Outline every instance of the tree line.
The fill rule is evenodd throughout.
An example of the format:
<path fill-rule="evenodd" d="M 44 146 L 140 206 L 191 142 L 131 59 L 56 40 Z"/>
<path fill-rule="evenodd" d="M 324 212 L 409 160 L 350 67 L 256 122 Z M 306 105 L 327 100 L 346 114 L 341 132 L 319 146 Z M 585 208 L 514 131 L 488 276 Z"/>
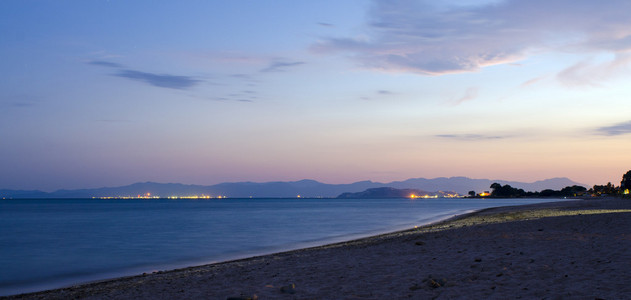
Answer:
<path fill-rule="evenodd" d="M 610 182 L 605 185 L 595 185 L 588 190 L 587 188 L 578 185 L 568 186 L 560 190 L 545 189 L 539 192 L 524 191 L 523 189 L 514 188 L 509 185 L 502 185 L 498 183 L 493 183 L 490 187 L 492 190 L 490 194 L 476 194 L 474 190 L 469 192 L 469 197 L 481 197 L 504 198 L 533 197 L 574 197 L 591 195 L 589 196 L 619 195 L 625 197 L 630 197 L 631 183 L 631 170 L 630 170 L 622 176 L 620 186 L 616 186 Z"/>
<path fill-rule="evenodd" d="M 595 185 L 589 189 L 589 193 L 594 196 L 609 195 L 619 195 L 625 197 L 629 197 L 631 196 L 630 192 L 631 188 L 631 170 L 630 170 L 624 174 L 621 181 L 620 185 L 616 186 L 610 182 L 605 185 Z"/>

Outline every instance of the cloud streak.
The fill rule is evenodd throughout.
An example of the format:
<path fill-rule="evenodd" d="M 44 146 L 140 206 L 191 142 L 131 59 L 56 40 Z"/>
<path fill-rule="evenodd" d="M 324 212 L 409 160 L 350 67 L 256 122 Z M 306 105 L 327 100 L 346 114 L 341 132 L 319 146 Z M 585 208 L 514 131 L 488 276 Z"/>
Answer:
<path fill-rule="evenodd" d="M 612 126 L 601 127 L 597 129 L 597 132 L 602 135 L 611 136 L 617 136 L 627 134 L 631 134 L 631 121 L 627 121 L 629 122 L 620 123 Z"/>
<path fill-rule="evenodd" d="M 631 65 L 631 55 L 628 53 L 618 53 L 611 61 L 600 63 L 592 63 L 588 61 L 583 61 L 569 67 L 557 74 L 557 79 L 566 86 L 583 86 L 587 85 L 592 86 L 598 86 L 600 82 L 624 73 L 629 73 L 629 65 Z"/>
<path fill-rule="evenodd" d="M 122 70 L 114 75 L 115 76 L 135 80 L 147 83 L 154 86 L 159 87 L 177 89 L 186 89 L 194 86 L 201 81 L 189 76 L 182 76 L 163 74 L 157 74 L 138 71 L 132 70 Z"/>
<path fill-rule="evenodd" d="M 389 90 L 381 89 L 383 90 L 378 90 L 373 94 L 370 96 L 363 96 L 358 99 L 365 100 L 372 100 L 375 98 L 387 98 L 398 95 L 399 94 L 390 90 Z"/>
<path fill-rule="evenodd" d="M 454 101 L 454 105 L 458 105 L 463 103 L 464 102 L 472 100 L 478 97 L 479 88 L 475 87 L 469 87 L 465 92 L 465 94 L 461 97 L 457 99 Z"/>
<path fill-rule="evenodd" d="M 511 0 L 475 6 L 447 6 L 435 1 L 392 0 L 388 1 L 375 1 L 369 16 L 366 33 L 359 37 L 333 38 L 325 39 L 313 46 L 314 51 L 324 53 L 349 53 L 365 67 L 392 72 L 411 72 L 433 75 L 476 71 L 487 66 L 515 62 L 535 53 L 549 51 L 569 51 L 580 52 L 593 51 L 626 52 L 631 51 L 631 19 L 627 16 L 631 8 L 631 2 L 626 0 L 612 0 L 604 4 L 588 0 L 531 0 L 527 1 Z"/>
<path fill-rule="evenodd" d="M 106 67 L 115 68 L 123 68 L 123 66 L 117 63 L 110 62 L 106 61 L 90 61 L 89 64 L 94 65 Z"/>
<path fill-rule="evenodd" d="M 435 135 L 435 137 L 449 139 L 465 141 L 486 140 L 496 140 L 508 138 L 505 136 L 494 136 L 490 135 L 474 134 L 442 134 L 440 135 Z"/>
<path fill-rule="evenodd" d="M 158 74 L 128 69 L 124 69 L 124 66 L 120 64 L 106 61 L 100 61 L 96 60 L 94 61 L 90 61 L 88 64 L 105 67 L 118 69 L 117 73 L 113 74 L 113 76 L 129 79 L 146 83 L 158 87 L 176 89 L 187 89 L 196 85 L 202 81 L 190 76 L 185 76 L 165 74 Z"/>
<path fill-rule="evenodd" d="M 272 62 L 270 65 L 263 69 L 261 69 L 261 72 L 282 72 L 286 71 L 287 68 L 293 67 L 305 64 L 304 62 L 298 61 L 296 62 Z"/>

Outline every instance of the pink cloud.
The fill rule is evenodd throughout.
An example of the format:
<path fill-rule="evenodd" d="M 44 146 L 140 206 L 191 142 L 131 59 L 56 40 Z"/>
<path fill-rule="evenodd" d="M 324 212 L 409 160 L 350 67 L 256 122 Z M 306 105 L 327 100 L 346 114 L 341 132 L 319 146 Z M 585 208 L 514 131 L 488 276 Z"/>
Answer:
<path fill-rule="evenodd" d="M 352 53 L 352 57 L 365 67 L 394 72 L 412 72 L 430 75 L 476 71 L 486 66 L 516 62 L 530 55 L 544 51 L 601 51 L 620 52 L 631 51 L 631 19 L 627 16 L 631 8 L 631 2 L 624 0 L 614 0 L 603 3 L 586 0 L 537 0 L 523 1 L 511 0 L 475 6 L 442 6 L 434 1 L 376 1 L 370 13 L 365 35 L 359 37 L 337 38 L 326 39 L 313 46 L 314 51 L 325 53 L 338 52 Z"/>
<path fill-rule="evenodd" d="M 583 61 L 573 65 L 563 70 L 557 74 L 557 79 L 562 83 L 568 86 L 598 86 L 600 82 L 629 72 L 629 65 L 631 65 L 631 53 L 618 53 L 611 61 L 600 63 L 593 63 L 589 61 Z"/>
<path fill-rule="evenodd" d="M 465 94 L 461 97 L 457 99 L 454 101 L 454 105 L 458 105 L 463 103 L 464 102 L 472 100 L 478 97 L 479 88 L 475 87 L 469 87 L 465 92 Z"/>

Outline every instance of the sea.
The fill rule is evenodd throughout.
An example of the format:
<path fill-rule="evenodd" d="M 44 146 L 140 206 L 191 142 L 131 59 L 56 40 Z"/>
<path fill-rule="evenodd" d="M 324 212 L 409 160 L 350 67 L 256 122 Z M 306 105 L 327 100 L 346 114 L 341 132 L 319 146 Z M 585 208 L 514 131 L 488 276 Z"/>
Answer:
<path fill-rule="evenodd" d="M 414 199 L 295 199 L 50 199 L 0 200 L 0 296 L 50 289 L 99 280 L 230 260 L 350 240 L 427 224 L 461 214 L 490 207 L 517 205 L 564 200 L 560 199 L 479 199 L 457 198 Z"/>

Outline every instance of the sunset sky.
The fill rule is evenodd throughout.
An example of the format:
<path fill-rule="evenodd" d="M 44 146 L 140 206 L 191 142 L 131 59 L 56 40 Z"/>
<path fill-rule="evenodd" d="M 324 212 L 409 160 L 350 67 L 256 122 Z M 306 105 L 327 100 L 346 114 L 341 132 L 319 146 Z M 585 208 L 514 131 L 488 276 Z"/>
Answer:
<path fill-rule="evenodd" d="M 239 1 L 40 1 L 0 0 L 0 6 L 0 189 L 67 189 L 125 185 L 145 181 L 209 184 L 239 181 L 286 181 L 312 179 L 327 183 L 347 183 L 363 180 L 387 182 L 419 177 L 462 177 L 531 181 L 562 176 L 589 185 L 619 182 L 631 163 L 631 0 L 559 0 L 345 1 Z"/>

